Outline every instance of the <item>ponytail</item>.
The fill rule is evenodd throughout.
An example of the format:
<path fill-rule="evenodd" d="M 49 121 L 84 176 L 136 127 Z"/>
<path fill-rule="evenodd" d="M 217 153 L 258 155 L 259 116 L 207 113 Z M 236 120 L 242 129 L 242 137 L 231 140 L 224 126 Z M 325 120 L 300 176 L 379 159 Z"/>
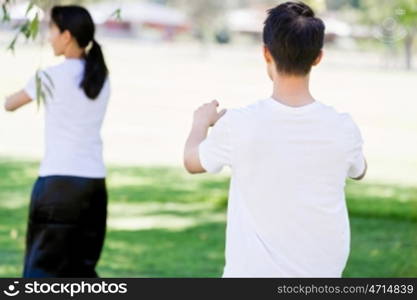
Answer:
<path fill-rule="evenodd" d="M 108 74 L 108 71 L 100 45 L 93 39 L 90 43 L 92 43 L 91 48 L 86 50 L 84 74 L 80 86 L 84 91 L 88 98 L 92 99 L 96 99 L 104 85 Z"/>

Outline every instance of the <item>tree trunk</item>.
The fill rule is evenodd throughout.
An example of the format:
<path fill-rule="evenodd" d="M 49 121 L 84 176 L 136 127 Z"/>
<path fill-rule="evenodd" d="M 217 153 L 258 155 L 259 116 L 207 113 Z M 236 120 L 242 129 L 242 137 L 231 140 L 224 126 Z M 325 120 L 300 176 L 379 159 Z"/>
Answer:
<path fill-rule="evenodd" d="M 409 32 L 406 36 L 404 41 L 405 51 L 405 64 L 406 70 L 412 70 L 413 51 L 413 47 L 414 35 L 412 32 Z"/>

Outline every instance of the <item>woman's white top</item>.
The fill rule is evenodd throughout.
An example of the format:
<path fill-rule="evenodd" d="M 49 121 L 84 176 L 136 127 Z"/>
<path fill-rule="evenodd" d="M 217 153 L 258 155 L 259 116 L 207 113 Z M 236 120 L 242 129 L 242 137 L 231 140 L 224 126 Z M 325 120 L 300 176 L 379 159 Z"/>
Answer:
<path fill-rule="evenodd" d="M 92 100 L 87 97 L 80 85 L 83 76 L 85 59 L 67 59 L 60 64 L 48 68 L 38 73 L 42 82 L 41 86 L 45 96 L 45 153 L 39 171 L 40 176 L 62 175 L 92 178 L 103 178 L 107 175 L 103 159 L 103 145 L 101 135 L 101 130 L 110 94 L 110 85 L 107 79 L 98 97 Z M 24 90 L 32 99 L 36 99 L 37 92 L 36 75 L 29 80 Z"/>

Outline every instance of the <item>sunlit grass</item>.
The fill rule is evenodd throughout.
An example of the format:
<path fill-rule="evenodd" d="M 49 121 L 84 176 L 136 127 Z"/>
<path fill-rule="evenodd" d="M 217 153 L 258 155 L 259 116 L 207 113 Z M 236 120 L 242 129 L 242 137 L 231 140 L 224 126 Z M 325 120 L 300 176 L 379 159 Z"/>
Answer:
<path fill-rule="evenodd" d="M 98 269 L 101 276 L 109 277 L 221 277 L 224 262 L 225 213 L 227 202 L 228 177 L 223 176 L 190 176 L 179 168 L 167 167 L 111 167 L 107 181 L 109 192 L 109 217 L 106 243 Z M 347 193 L 352 235 L 351 254 L 344 276 L 417 277 L 417 189 L 405 186 L 365 182 L 349 182 L 346 189 Z M 30 192 L 37 173 L 37 163 L 5 159 L 0 159 L 0 248 L 0 277 L 20 276 L 22 268 L 26 222 Z"/>

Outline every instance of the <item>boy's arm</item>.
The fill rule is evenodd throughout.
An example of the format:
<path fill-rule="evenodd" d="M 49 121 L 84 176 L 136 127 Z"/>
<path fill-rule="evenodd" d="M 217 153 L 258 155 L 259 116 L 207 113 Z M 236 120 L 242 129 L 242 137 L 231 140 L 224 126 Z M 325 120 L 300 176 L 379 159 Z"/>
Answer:
<path fill-rule="evenodd" d="M 362 175 L 359 176 L 354 178 L 350 178 L 353 180 L 357 180 L 358 181 L 362 180 L 365 176 L 367 172 L 368 166 L 366 159 L 365 160 L 365 167 L 363 172 Z"/>
<path fill-rule="evenodd" d="M 347 155 L 348 159 L 348 165 L 347 178 L 354 180 L 362 180 L 365 176 L 367 172 L 368 167 L 366 159 L 363 150 L 363 146 L 364 142 L 359 128 L 353 120 L 349 114 L 342 114 L 344 126 L 347 130 L 347 136 L 346 140 L 348 144 L 348 151 Z"/>
<path fill-rule="evenodd" d="M 184 165 L 187 171 L 192 174 L 202 173 L 206 172 L 202 165 L 200 161 L 199 154 L 199 145 L 206 139 L 209 127 L 213 126 L 221 117 L 225 114 L 226 110 L 223 110 L 217 113 L 217 108 L 220 104 L 215 100 L 205 104 L 200 107 L 194 112 L 194 116 L 193 123 L 188 139 L 187 139 L 184 151 Z"/>

